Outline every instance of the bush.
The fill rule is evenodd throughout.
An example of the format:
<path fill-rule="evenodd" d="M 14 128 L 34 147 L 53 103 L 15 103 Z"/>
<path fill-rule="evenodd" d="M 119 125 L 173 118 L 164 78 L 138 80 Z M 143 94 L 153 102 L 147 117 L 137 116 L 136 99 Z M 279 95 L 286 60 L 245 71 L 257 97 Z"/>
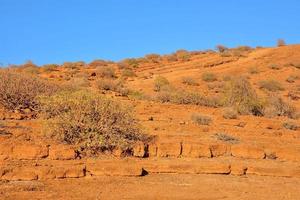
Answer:
<path fill-rule="evenodd" d="M 264 115 L 267 117 L 286 116 L 293 119 L 298 117 L 297 114 L 297 110 L 295 106 L 294 106 L 290 103 L 285 102 L 281 97 L 275 96 L 270 96 L 267 101 L 267 104 L 265 109 L 264 110 Z"/>
<path fill-rule="evenodd" d="M 277 42 L 277 46 L 279 47 L 287 45 L 286 44 L 284 40 L 282 39 L 278 39 Z"/>
<path fill-rule="evenodd" d="M 158 92 L 159 91 L 163 88 L 162 87 L 166 86 L 170 84 L 169 82 L 165 77 L 161 76 L 157 76 L 154 80 L 154 91 Z"/>
<path fill-rule="evenodd" d="M 125 69 L 123 70 L 122 71 L 122 77 L 135 77 L 136 76 L 135 72 L 131 69 Z"/>
<path fill-rule="evenodd" d="M 139 125 L 135 119 L 134 120 L 132 109 L 128 106 L 88 91 L 78 91 L 76 92 L 65 92 L 54 95 L 50 97 L 41 96 L 39 99 L 41 106 L 41 115 L 44 120 L 45 130 L 48 136 L 55 138 L 61 142 L 78 146 L 78 151 L 87 152 L 93 154 L 108 150 L 111 151 L 116 148 L 124 150 L 130 149 L 135 142 L 140 141 L 145 141 L 147 138 L 142 132 Z"/>
<path fill-rule="evenodd" d="M 281 68 L 279 65 L 275 64 L 271 64 L 270 63 L 269 68 L 275 70 L 280 70 Z"/>
<path fill-rule="evenodd" d="M 191 77 L 182 77 L 182 82 L 183 84 L 195 86 L 199 84 Z"/>
<path fill-rule="evenodd" d="M 238 113 L 235 109 L 231 108 L 225 108 L 223 111 L 223 118 L 226 119 L 237 119 L 238 117 Z"/>
<path fill-rule="evenodd" d="M 120 88 L 121 84 L 119 81 L 112 79 L 106 78 L 102 78 L 104 79 L 100 79 L 96 80 L 96 87 L 100 90 L 105 90 L 116 91 L 119 86 Z"/>
<path fill-rule="evenodd" d="M 176 56 L 178 61 L 189 61 L 191 57 L 191 55 L 188 51 L 181 49 L 182 50 L 177 50 L 175 53 Z"/>
<path fill-rule="evenodd" d="M 239 114 L 250 114 L 257 115 L 261 116 L 263 113 L 263 106 L 258 97 L 255 91 L 251 86 L 251 85 L 247 79 L 243 77 L 236 77 L 231 79 L 226 87 L 225 91 L 224 104 L 231 107 L 235 108 Z"/>
<path fill-rule="evenodd" d="M 57 91 L 60 88 L 56 85 L 50 83 L 35 76 L 30 75 L 25 73 L 11 71 L 9 70 L 0 71 L 0 104 L 10 111 L 18 110 L 20 111 L 24 109 L 29 109 L 32 111 L 36 111 L 38 104 L 35 98 L 39 95 L 44 94 L 50 95 Z"/>
<path fill-rule="evenodd" d="M 295 123 L 295 122 L 294 122 L 289 121 L 285 122 L 281 125 L 285 128 L 291 130 L 297 131 L 300 127 L 300 126 Z"/>
<path fill-rule="evenodd" d="M 226 142 L 233 144 L 235 144 L 239 143 L 239 139 L 236 138 L 229 135 L 225 133 L 216 133 L 215 136 L 218 140 Z"/>
<path fill-rule="evenodd" d="M 159 63 L 161 60 L 161 56 L 158 54 L 147 54 L 149 55 L 145 55 L 145 58 L 149 61 L 153 63 Z"/>
<path fill-rule="evenodd" d="M 217 78 L 215 74 L 214 73 L 206 72 L 202 74 L 202 80 L 208 82 L 212 82 L 217 80 Z"/>
<path fill-rule="evenodd" d="M 229 49 L 223 45 L 217 45 L 216 48 L 220 53 L 223 53 L 227 51 Z"/>
<path fill-rule="evenodd" d="M 194 114 L 191 116 L 191 120 L 195 123 L 199 125 L 208 125 L 212 122 L 212 118 L 209 116 L 204 115 L 200 114 Z"/>
<path fill-rule="evenodd" d="M 299 76 L 295 75 L 291 75 L 285 80 L 290 83 L 294 83 L 295 81 L 299 79 Z"/>
<path fill-rule="evenodd" d="M 260 89 L 265 89 L 272 92 L 280 91 L 284 90 L 284 89 L 280 83 L 274 80 L 263 80 L 265 81 L 260 81 L 259 84 Z"/>
<path fill-rule="evenodd" d="M 116 77 L 114 68 L 110 67 L 103 66 L 105 67 L 99 67 L 97 71 L 96 70 L 96 75 L 100 76 L 98 77 L 107 78 L 114 78 Z"/>
<path fill-rule="evenodd" d="M 42 68 L 44 72 L 50 72 L 57 71 L 57 70 L 59 66 L 60 65 L 54 64 L 45 64 L 47 65 L 43 65 Z"/>

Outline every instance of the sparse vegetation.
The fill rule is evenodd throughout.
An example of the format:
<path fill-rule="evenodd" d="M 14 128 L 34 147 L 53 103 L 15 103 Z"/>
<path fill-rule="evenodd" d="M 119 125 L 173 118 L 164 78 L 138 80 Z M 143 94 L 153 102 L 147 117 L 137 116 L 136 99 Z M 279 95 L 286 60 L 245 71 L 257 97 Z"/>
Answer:
<path fill-rule="evenodd" d="M 195 86 L 199 84 L 195 81 L 196 80 L 191 77 L 189 77 L 185 76 L 187 77 L 182 77 L 182 83 L 188 85 Z"/>
<path fill-rule="evenodd" d="M 226 142 L 231 144 L 235 144 L 239 143 L 239 139 L 236 138 L 225 133 L 217 133 L 213 136 L 217 137 L 215 138 L 221 141 Z"/>
<path fill-rule="evenodd" d="M 213 73 L 209 72 L 206 72 L 202 74 L 202 80 L 208 82 L 212 82 L 217 80 L 217 76 Z"/>
<path fill-rule="evenodd" d="M 194 114 L 191 116 L 191 120 L 198 125 L 208 125 L 212 122 L 212 118 L 209 116 L 204 115 L 200 114 Z"/>
<path fill-rule="evenodd" d="M 294 122 L 290 121 L 287 121 L 283 123 L 282 126 L 287 129 L 297 131 L 299 128 L 300 130 L 300 126 L 298 125 Z"/>
<path fill-rule="evenodd" d="M 292 103 L 286 102 L 280 97 L 275 95 L 271 95 L 273 96 L 268 97 L 267 104 L 264 110 L 264 115 L 267 117 L 271 117 L 282 116 L 286 116 L 293 119 L 296 118 L 298 118 L 297 111 L 296 107 L 291 104 Z"/>
<path fill-rule="evenodd" d="M 238 112 L 233 108 L 225 108 L 223 111 L 223 118 L 226 119 L 237 119 L 238 117 Z"/>
<path fill-rule="evenodd" d="M 278 39 L 277 42 L 277 46 L 280 47 L 287 45 L 286 44 L 285 40 L 281 39 Z"/>
<path fill-rule="evenodd" d="M 279 65 L 275 64 L 271 64 L 270 63 L 269 68 L 275 70 L 280 70 L 281 68 Z"/>
<path fill-rule="evenodd" d="M 154 80 L 154 91 L 158 92 L 163 88 L 161 87 L 168 86 L 170 83 L 169 82 L 165 77 L 161 76 L 157 76 Z"/>
<path fill-rule="evenodd" d="M 128 106 L 88 91 L 79 91 L 75 92 L 65 92 L 54 95 L 50 97 L 41 96 L 39 99 L 41 106 L 41 115 L 44 120 L 45 130 L 47 135 L 60 141 L 69 144 L 76 145 L 79 151 L 90 154 L 96 154 L 107 150 L 111 151 L 116 148 L 124 150 L 130 149 L 135 142 L 140 141 L 145 141 L 147 138 L 142 132 L 139 125 L 133 116 L 132 108 Z"/>
<path fill-rule="evenodd" d="M 135 72 L 131 69 L 126 69 L 122 70 L 122 77 L 126 77 L 124 78 L 129 77 L 135 77 L 136 76 Z"/>
<path fill-rule="evenodd" d="M 12 70 L 2 70 L 0 73 L 0 104 L 10 111 L 18 110 L 21 111 L 24 109 L 29 109 L 34 112 L 38 106 L 38 102 L 36 101 L 36 97 L 42 94 L 49 95 L 55 93 L 59 88 L 58 86 L 47 81 L 39 78 L 35 76 L 20 72 L 16 72 Z"/>
<path fill-rule="evenodd" d="M 105 67 L 99 67 L 96 72 L 97 76 L 104 78 L 115 78 L 116 76 L 114 68 L 110 67 L 109 67 L 103 66 Z"/>
<path fill-rule="evenodd" d="M 297 80 L 299 80 L 299 76 L 295 75 L 291 75 L 285 80 L 290 83 L 293 83 Z"/>
<path fill-rule="evenodd" d="M 259 72 L 258 68 L 256 67 L 249 67 L 248 70 L 249 73 L 252 74 L 258 74 Z"/>
<path fill-rule="evenodd" d="M 217 45 L 216 48 L 220 53 L 223 53 L 227 51 L 229 49 L 223 45 Z"/>
<path fill-rule="evenodd" d="M 277 81 L 273 80 L 263 80 L 265 81 L 260 81 L 259 84 L 260 89 L 264 89 L 272 92 L 280 91 L 284 90 L 283 86 Z"/>
<path fill-rule="evenodd" d="M 228 106 L 232 107 L 236 109 L 238 113 L 243 114 L 251 114 L 261 116 L 263 113 L 263 106 L 258 97 L 255 91 L 251 86 L 251 85 L 248 80 L 244 77 L 235 77 L 228 83 L 225 91 L 224 104 Z"/>

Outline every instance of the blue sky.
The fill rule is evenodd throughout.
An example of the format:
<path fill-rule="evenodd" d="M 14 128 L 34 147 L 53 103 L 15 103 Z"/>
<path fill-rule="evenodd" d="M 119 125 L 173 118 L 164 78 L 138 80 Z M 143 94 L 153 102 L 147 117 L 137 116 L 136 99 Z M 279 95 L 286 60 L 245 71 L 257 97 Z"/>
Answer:
<path fill-rule="evenodd" d="M 137 57 L 152 53 L 170 53 L 178 49 L 197 50 L 213 48 L 218 44 L 223 44 L 230 47 L 239 45 L 262 46 L 275 46 L 277 38 L 283 38 L 288 43 L 300 43 L 300 0 L 290 0 L 201 0 L 0 0 L 0 61 L 2 65 L 23 63 L 27 60 L 32 60 L 35 64 L 56 63 L 61 63 L 65 61 L 84 61 L 88 62 L 97 59 L 119 60 L 128 57 Z"/>

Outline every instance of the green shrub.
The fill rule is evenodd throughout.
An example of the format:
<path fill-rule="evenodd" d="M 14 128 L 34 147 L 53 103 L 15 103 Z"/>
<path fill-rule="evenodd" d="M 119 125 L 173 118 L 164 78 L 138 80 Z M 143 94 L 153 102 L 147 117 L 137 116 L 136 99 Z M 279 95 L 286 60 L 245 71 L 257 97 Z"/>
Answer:
<path fill-rule="evenodd" d="M 158 92 L 159 91 L 163 88 L 161 87 L 168 86 L 170 83 L 169 82 L 165 77 L 161 76 L 157 76 L 154 80 L 154 91 Z"/>
<path fill-rule="evenodd" d="M 134 118 L 132 109 L 128 106 L 91 92 L 92 91 L 78 91 L 76 92 L 62 92 L 49 97 L 41 96 L 39 99 L 41 116 L 43 117 L 46 134 L 51 137 L 56 139 L 61 142 L 78 146 L 79 151 L 92 154 L 96 154 L 107 150 L 111 151 L 117 148 L 124 150 L 130 149 L 135 142 L 140 141 L 145 141 L 147 138 L 142 132 L 138 123 Z"/>
<path fill-rule="evenodd" d="M 37 96 L 42 94 L 49 95 L 54 93 L 59 90 L 58 86 L 40 78 L 36 76 L 30 75 L 26 73 L 11 71 L 13 70 L 2 70 L 0 73 L 0 104 L 10 111 L 18 110 L 20 111 L 24 109 L 29 109 L 34 112 L 37 108 L 38 104 L 36 100 Z"/>
<path fill-rule="evenodd" d="M 212 82 L 217 80 L 217 78 L 215 74 L 210 72 L 206 72 L 202 74 L 202 80 L 208 82 Z"/>
<path fill-rule="evenodd" d="M 224 103 L 226 105 L 235 108 L 239 114 L 250 114 L 257 115 L 261 116 L 263 113 L 263 106 L 256 93 L 247 79 L 243 77 L 236 77 L 229 81 L 228 83 L 225 90 Z"/>
<path fill-rule="evenodd" d="M 284 89 L 280 83 L 274 80 L 263 80 L 265 81 L 260 81 L 259 84 L 260 89 L 264 89 L 272 92 L 280 91 L 284 90 Z"/>
<path fill-rule="evenodd" d="M 194 114 L 191 116 L 191 120 L 195 123 L 199 125 L 208 125 L 212 122 L 212 118 L 209 116 L 204 115 L 200 114 Z"/>

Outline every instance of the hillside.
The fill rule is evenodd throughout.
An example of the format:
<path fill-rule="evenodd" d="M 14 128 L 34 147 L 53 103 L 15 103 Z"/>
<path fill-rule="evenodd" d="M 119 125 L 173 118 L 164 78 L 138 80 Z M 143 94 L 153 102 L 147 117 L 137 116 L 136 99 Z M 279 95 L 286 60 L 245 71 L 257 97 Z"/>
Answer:
<path fill-rule="evenodd" d="M 6 199 L 31 198 L 33 193 L 36 199 L 75 199 L 91 190 L 96 192 L 88 194 L 87 199 L 94 199 L 99 196 L 106 199 L 120 199 L 120 194 L 129 199 L 151 199 L 155 197 L 161 199 L 197 199 L 201 198 L 214 199 L 239 199 L 242 191 L 244 199 L 297 199 L 299 194 L 300 170 L 300 45 L 289 45 L 272 48 L 252 48 L 244 46 L 218 51 L 190 51 L 180 50 L 173 54 L 167 55 L 149 54 L 142 58 L 126 59 L 119 62 L 96 60 L 90 63 L 78 62 L 67 62 L 61 65 L 52 64 L 37 66 L 30 62 L 20 66 L 11 66 L 7 69 L 0 69 L 2 78 L 0 85 L 2 94 L 0 102 L 0 193 Z M 46 86 L 49 93 L 43 92 L 44 103 L 34 100 L 31 105 L 23 90 L 35 97 L 29 88 L 31 83 L 37 92 Z M 65 118 L 54 118 L 55 113 L 70 107 L 78 110 Z M 94 111 L 104 115 L 104 121 L 97 121 L 101 127 L 96 127 L 94 119 L 86 120 Z M 67 125 L 60 135 L 56 135 L 62 128 L 54 129 L 58 121 L 64 119 Z M 19 74 L 27 81 L 23 85 L 16 81 L 14 87 L 11 79 Z M 45 122 L 50 124 L 50 131 L 55 132 L 49 137 L 45 132 Z M 68 90 L 64 97 L 56 96 L 56 90 Z M 21 99 L 9 107 L 5 102 L 14 98 Z M 106 131 L 104 139 L 94 134 L 99 130 Z M 127 112 L 127 105 L 133 108 L 133 120 Z M 65 133 L 72 133 L 80 135 L 77 140 Z M 101 100 L 90 99 L 89 93 Z M 27 76 L 41 82 L 28 81 Z M 101 107 L 108 98 L 107 104 L 113 106 Z M 114 137 L 110 136 L 110 131 L 116 131 Z M 71 101 L 65 106 L 63 99 Z M 146 193 L 151 188 L 153 193 Z M 116 104 L 110 103 L 111 98 Z M 136 133 L 142 131 L 142 136 Z M 266 190 L 260 189 L 267 186 Z"/>

